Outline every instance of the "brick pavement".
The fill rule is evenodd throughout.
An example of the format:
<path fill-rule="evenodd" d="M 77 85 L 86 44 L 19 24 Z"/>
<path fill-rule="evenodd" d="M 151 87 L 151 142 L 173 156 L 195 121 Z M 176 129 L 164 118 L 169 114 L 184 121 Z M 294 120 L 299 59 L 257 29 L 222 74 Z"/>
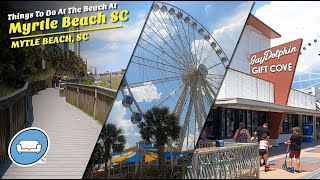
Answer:
<path fill-rule="evenodd" d="M 311 177 L 316 178 L 320 178 L 317 174 L 318 170 L 320 173 L 320 146 L 314 146 L 314 147 L 303 149 L 301 152 L 301 163 L 300 172 L 291 173 L 286 171 L 282 170 L 282 164 L 284 163 L 285 155 L 285 154 L 280 155 L 278 156 L 272 157 L 269 159 L 270 165 L 270 171 L 266 172 L 264 172 L 264 167 L 260 167 L 260 178 L 263 179 L 292 179 L 307 178 Z M 293 163 L 293 164 L 295 168 L 295 159 Z"/>

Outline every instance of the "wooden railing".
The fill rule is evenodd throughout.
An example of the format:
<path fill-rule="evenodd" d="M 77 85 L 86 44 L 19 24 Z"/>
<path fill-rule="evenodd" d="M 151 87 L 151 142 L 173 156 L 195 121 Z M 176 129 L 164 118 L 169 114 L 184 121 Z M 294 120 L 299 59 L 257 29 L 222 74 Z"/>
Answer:
<path fill-rule="evenodd" d="M 7 151 L 10 141 L 16 133 L 25 128 L 29 120 L 28 116 L 29 112 L 31 103 L 29 103 L 29 97 L 33 96 L 38 92 L 45 89 L 48 85 L 48 83 L 46 80 L 38 81 L 27 82 L 23 88 L 7 96 L 0 98 L 0 164 L 6 159 L 7 155 Z"/>
<path fill-rule="evenodd" d="M 73 83 L 66 83 L 65 87 L 65 91 L 66 101 L 71 104 L 79 108 L 95 119 L 99 121 L 102 125 L 103 124 L 113 104 L 115 98 L 116 92 L 115 90 L 109 89 L 107 88 L 88 85 L 77 84 Z"/>

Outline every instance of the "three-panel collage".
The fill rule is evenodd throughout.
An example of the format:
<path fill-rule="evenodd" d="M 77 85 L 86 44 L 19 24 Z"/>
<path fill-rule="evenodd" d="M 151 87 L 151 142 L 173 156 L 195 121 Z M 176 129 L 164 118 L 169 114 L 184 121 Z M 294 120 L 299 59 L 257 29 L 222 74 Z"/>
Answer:
<path fill-rule="evenodd" d="M 254 1 L 31 1 L 9 1 L 0 3 L 0 179 L 309 179 L 320 178 L 320 2 Z"/>

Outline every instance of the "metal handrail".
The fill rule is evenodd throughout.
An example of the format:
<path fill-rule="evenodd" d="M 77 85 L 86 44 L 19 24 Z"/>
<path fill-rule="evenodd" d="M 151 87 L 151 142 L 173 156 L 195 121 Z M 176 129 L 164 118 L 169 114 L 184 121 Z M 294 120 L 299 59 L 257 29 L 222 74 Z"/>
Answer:
<path fill-rule="evenodd" d="M 187 179 L 236 179 L 259 178 L 259 156 L 258 151 L 259 151 L 257 143 L 226 143 L 224 147 L 219 148 L 215 147 L 202 148 L 196 149 L 193 155 L 192 161 L 188 167 L 184 178 Z"/>

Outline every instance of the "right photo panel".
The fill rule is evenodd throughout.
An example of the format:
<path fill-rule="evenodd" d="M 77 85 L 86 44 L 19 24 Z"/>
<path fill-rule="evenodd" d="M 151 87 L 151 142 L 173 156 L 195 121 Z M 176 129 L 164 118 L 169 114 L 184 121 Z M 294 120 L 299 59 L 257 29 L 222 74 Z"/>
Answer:
<path fill-rule="evenodd" d="M 191 166 L 193 154 L 208 115 L 219 94 L 220 89 L 225 78 L 234 54 L 235 50 L 254 2 L 239 2 L 154 2 L 150 10 L 133 52 L 127 69 L 118 91 L 114 104 L 103 128 L 83 178 L 115 179 L 137 178 L 139 179 L 152 178 L 179 179 L 184 178 L 193 171 L 198 171 Z"/>

